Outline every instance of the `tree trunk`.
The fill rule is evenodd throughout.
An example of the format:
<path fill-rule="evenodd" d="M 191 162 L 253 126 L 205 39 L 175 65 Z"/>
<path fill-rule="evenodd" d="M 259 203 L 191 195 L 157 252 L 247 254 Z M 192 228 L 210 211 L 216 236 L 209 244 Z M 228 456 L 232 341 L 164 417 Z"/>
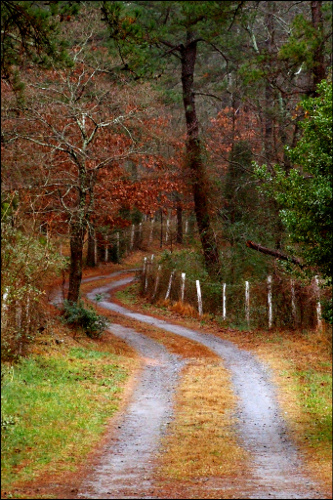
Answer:
<path fill-rule="evenodd" d="M 85 229 L 83 225 L 77 222 L 71 225 L 70 248 L 70 265 L 69 280 L 68 301 L 72 303 L 77 303 L 79 296 L 80 288 L 82 277 L 83 249 Z"/>
<path fill-rule="evenodd" d="M 187 141 L 186 145 L 187 159 L 187 164 L 190 170 L 196 218 L 205 261 L 206 267 L 211 276 L 215 276 L 220 266 L 218 250 L 214 233 L 211 226 L 208 197 L 209 188 L 204 165 L 203 163 L 201 145 L 199 137 L 199 129 L 195 106 L 195 101 L 193 87 L 194 68 L 196 60 L 197 41 L 191 41 L 192 34 L 189 32 L 187 37 L 188 41 L 186 45 L 181 48 L 182 80 L 183 98 L 187 131 Z"/>
<path fill-rule="evenodd" d="M 88 243 L 87 254 L 86 265 L 89 267 L 95 267 L 96 264 L 95 259 L 95 233 L 92 227 L 88 232 Z"/>
<path fill-rule="evenodd" d="M 273 143 L 273 117 L 274 99 L 273 90 L 269 78 L 265 78 L 265 90 L 264 131 L 264 144 L 266 161 L 268 166 L 271 166 L 274 160 Z M 265 16 L 265 22 L 268 33 L 266 43 L 265 41 L 269 67 L 272 63 L 272 57 L 274 53 L 274 41 L 275 31 L 273 14 L 275 9 L 273 1 L 268 6 L 269 10 Z"/>
<path fill-rule="evenodd" d="M 326 76 L 324 55 L 323 44 L 323 24 L 322 5 L 322 1 L 311 1 L 311 5 L 312 23 L 317 32 L 316 37 L 318 41 L 314 56 L 313 79 L 313 88 L 312 95 L 318 96 L 317 92 L 316 87 Z"/>

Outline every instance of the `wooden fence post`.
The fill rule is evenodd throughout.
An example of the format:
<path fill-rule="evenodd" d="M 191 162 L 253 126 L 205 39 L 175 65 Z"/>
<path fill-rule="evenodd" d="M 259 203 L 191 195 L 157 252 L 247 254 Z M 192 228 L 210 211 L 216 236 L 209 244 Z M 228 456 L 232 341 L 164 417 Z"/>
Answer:
<path fill-rule="evenodd" d="M 246 322 L 248 323 L 248 327 L 250 323 L 250 299 L 249 282 L 247 281 L 245 281 L 245 312 Z"/>
<path fill-rule="evenodd" d="M 169 297 L 171 289 L 172 282 L 173 276 L 175 271 L 173 270 L 171 273 L 168 286 L 167 292 L 165 298 L 166 301 Z"/>
<path fill-rule="evenodd" d="M 167 219 L 166 224 L 165 242 L 167 242 L 168 241 L 170 228 L 169 225 L 170 227 L 170 219 Z"/>
<path fill-rule="evenodd" d="M 134 231 L 135 227 L 133 223 L 132 225 L 131 232 L 130 248 L 130 250 L 133 250 L 134 242 Z"/>
<path fill-rule="evenodd" d="M 203 312 L 202 304 L 202 300 L 200 284 L 199 280 L 196 280 L 196 285 L 198 301 L 198 311 L 200 316 L 202 316 Z"/>
<path fill-rule="evenodd" d="M 317 315 L 317 329 L 321 331 L 322 329 L 322 313 L 320 300 L 320 296 L 319 281 L 318 276 L 317 274 L 314 278 L 315 284 L 316 293 L 317 297 L 316 309 Z"/>
<path fill-rule="evenodd" d="M 272 277 L 270 276 L 267 277 L 268 297 L 268 328 L 271 328 L 272 326 L 273 321 L 272 306 Z"/>
<path fill-rule="evenodd" d="M 184 273 L 182 273 L 181 276 L 181 302 L 184 302 L 185 284 L 186 274 Z"/>
<path fill-rule="evenodd" d="M 226 283 L 223 283 L 222 301 L 222 319 L 225 320 L 226 318 Z"/>
<path fill-rule="evenodd" d="M 153 231 L 154 223 L 154 219 L 151 220 L 151 225 L 149 239 L 149 245 L 151 245 L 153 240 Z"/>
<path fill-rule="evenodd" d="M 295 325 L 297 324 L 297 317 L 296 300 L 295 293 L 294 282 L 295 281 L 291 280 L 291 300 L 292 314 Z"/>
<path fill-rule="evenodd" d="M 157 292 L 158 287 L 160 278 L 161 266 L 160 264 L 158 267 L 156 279 L 154 292 L 153 297 L 154 298 Z"/>
<path fill-rule="evenodd" d="M 143 269 L 144 281 L 144 290 L 146 290 L 147 284 L 147 257 L 144 257 Z"/>

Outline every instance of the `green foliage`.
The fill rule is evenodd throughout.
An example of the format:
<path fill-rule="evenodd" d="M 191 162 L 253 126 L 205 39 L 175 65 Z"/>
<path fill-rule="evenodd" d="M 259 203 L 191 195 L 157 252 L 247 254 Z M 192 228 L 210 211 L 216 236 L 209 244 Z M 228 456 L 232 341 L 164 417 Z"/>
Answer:
<path fill-rule="evenodd" d="M 318 87 L 319 96 L 314 98 L 308 98 L 301 103 L 305 113 L 305 117 L 302 123 L 303 135 L 294 149 L 288 151 L 294 167 L 289 174 L 285 173 L 281 167 L 275 166 L 275 177 L 271 176 L 265 166 L 257 167 L 256 171 L 259 178 L 264 180 L 264 191 L 274 197 L 281 207 L 280 214 L 281 219 L 290 237 L 295 253 L 302 257 L 308 266 L 312 266 L 325 278 L 331 279 L 332 273 L 332 266 L 331 251 L 333 242 L 332 233 L 332 81 L 323 81 Z"/>
<path fill-rule="evenodd" d="M 69 324 L 75 328 L 79 328 L 83 329 L 88 336 L 92 338 L 97 338 L 101 336 L 104 330 L 105 330 L 109 323 L 107 319 L 96 312 L 93 307 L 86 307 L 82 301 L 78 301 L 78 303 L 71 303 L 67 301 L 64 301 L 64 321 Z"/>
<path fill-rule="evenodd" d="M 72 61 L 66 50 L 66 42 L 61 36 L 58 15 L 62 18 L 68 15 L 77 14 L 79 1 L 53 1 L 41 4 L 33 1 L 12 1 L 2 0 L 1 5 L 1 76 L 9 81 L 17 95 L 19 104 L 24 102 L 24 86 L 20 78 L 20 72 L 24 64 L 28 61 L 36 65 L 48 68 L 53 64 L 72 66 Z"/>
<path fill-rule="evenodd" d="M 287 41 L 281 46 L 279 53 L 279 57 L 282 61 L 286 61 L 290 65 L 295 65 L 296 68 L 302 65 L 304 69 L 310 70 L 314 68 L 317 62 L 315 58 L 319 48 L 323 48 L 324 52 L 331 52 L 329 31 L 331 30 L 332 18 L 332 4 L 329 2 L 323 2 L 324 5 L 321 8 L 323 15 L 323 28 L 327 27 L 327 33 L 323 30 L 315 28 L 312 22 L 302 14 L 295 16 L 291 25 L 291 33 Z"/>
<path fill-rule="evenodd" d="M 199 2 L 187 1 L 157 1 L 148 3 L 139 1 L 129 2 L 120 2 L 102 1 L 102 7 L 103 19 L 107 24 L 110 36 L 110 48 L 121 53 L 122 61 L 135 78 L 156 76 L 156 70 L 160 75 L 170 68 L 170 57 L 160 57 L 164 55 L 171 56 L 176 53 L 169 48 L 186 42 L 186 34 L 190 32 L 210 43 L 217 43 L 221 34 L 221 27 L 233 18 L 235 12 L 239 6 L 239 2 L 227 1 L 222 2 L 210 1 Z"/>
<path fill-rule="evenodd" d="M 193 249 L 193 250 L 186 249 L 171 253 L 166 249 L 161 255 L 159 262 L 163 267 L 169 269 L 170 271 L 174 270 L 185 273 L 189 279 L 194 279 L 207 280 L 209 277 L 204 265 L 204 260 L 202 254 Z"/>
<path fill-rule="evenodd" d="M 5 193 L 2 198 L 1 245 L 1 295 L 3 303 L 1 337 L 1 356 L 3 360 L 15 357 L 18 345 L 22 341 L 31 341 L 41 323 L 45 321 L 45 314 L 42 302 L 46 280 L 53 277 L 67 265 L 65 259 L 59 254 L 50 241 L 40 237 L 40 233 L 35 231 L 34 225 L 28 220 L 22 218 L 20 214 L 20 206 L 17 193 L 9 195 Z M 20 310 L 21 321 L 17 321 L 17 314 Z"/>

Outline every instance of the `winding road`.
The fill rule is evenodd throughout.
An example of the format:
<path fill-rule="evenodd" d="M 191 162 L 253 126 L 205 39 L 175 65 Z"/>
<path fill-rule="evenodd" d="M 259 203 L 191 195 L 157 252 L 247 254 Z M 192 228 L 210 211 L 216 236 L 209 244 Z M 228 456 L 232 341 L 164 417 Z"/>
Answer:
<path fill-rule="evenodd" d="M 220 356 L 232 377 L 233 389 L 238 396 L 237 429 L 242 445 L 250 452 L 252 459 L 252 475 L 250 480 L 243 478 L 240 472 L 236 498 L 285 499 L 301 498 L 306 499 L 325 498 L 304 471 L 301 458 L 287 436 L 286 429 L 267 368 L 252 354 L 237 347 L 232 342 L 126 309 L 106 297 L 109 292 L 131 282 L 135 277 L 126 277 L 97 288 L 87 294 L 88 299 L 96 301 L 96 296 L 103 297 L 99 302 L 100 307 L 119 313 L 142 323 L 146 323 L 202 344 Z M 81 486 L 77 498 L 167 498 L 159 495 L 153 481 L 154 462 L 159 450 L 161 438 L 173 414 L 172 400 L 184 361 L 169 352 L 158 343 L 130 328 L 112 324 L 109 330 L 133 346 L 143 358 L 145 363 L 131 400 L 124 414 L 119 417 L 117 433 L 105 447 L 99 461 Z M 86 281 L 109 278 L 113 279 L 122 272 L 118 272 L 105 276 L 94 277 Z"/>

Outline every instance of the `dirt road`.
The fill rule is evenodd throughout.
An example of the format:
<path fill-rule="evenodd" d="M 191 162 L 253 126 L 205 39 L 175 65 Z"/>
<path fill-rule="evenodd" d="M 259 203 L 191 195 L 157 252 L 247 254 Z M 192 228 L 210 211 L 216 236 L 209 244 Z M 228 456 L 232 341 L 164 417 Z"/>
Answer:
<path fill-rule="evenodd" d="M 102 296 L 99 306 L 203 344 L 221 357 L 232 376 L 233 388 L 239 399 L 237 414 L 237 429 L 243 446 L 250 452 L 252 459 L 252 473 L 250 478 L 243 478 L 240 470 L 234 498 L 286 499 L 301 498 L 306 499 L 325 498 L 314 483 L 304 474 L 301 458 L 286 435 L 285 424 L 276 400 L 275 390 L 266 367 L 252 354 L 237 347 L 232 343 L 209 334 L 205 334 L 146 315 L 133 312 L 112 302 L 107 297 L 107 293 L 132 281 L 133 277 L 128 277 L 95 289 L 86 296 L 92 301 L 98 296 Z M 177 383 L 179 371 L 183 362 L 176 356 L 169 353 L 159 344 L 132 329 L 112 324 L 110 330 L 131 344 L 145 360 L 145 367 L 139 379 L 131 402 L 126 412 L 119 420 L 116 440 L 112 439 L 105 448 L 99 462 L 82 485 L 77 498 L 166 498 L 154 485 L 153 479 L 154 460 L 159 450 L 160 439 L 172 416 L 172 397 Z"/>

